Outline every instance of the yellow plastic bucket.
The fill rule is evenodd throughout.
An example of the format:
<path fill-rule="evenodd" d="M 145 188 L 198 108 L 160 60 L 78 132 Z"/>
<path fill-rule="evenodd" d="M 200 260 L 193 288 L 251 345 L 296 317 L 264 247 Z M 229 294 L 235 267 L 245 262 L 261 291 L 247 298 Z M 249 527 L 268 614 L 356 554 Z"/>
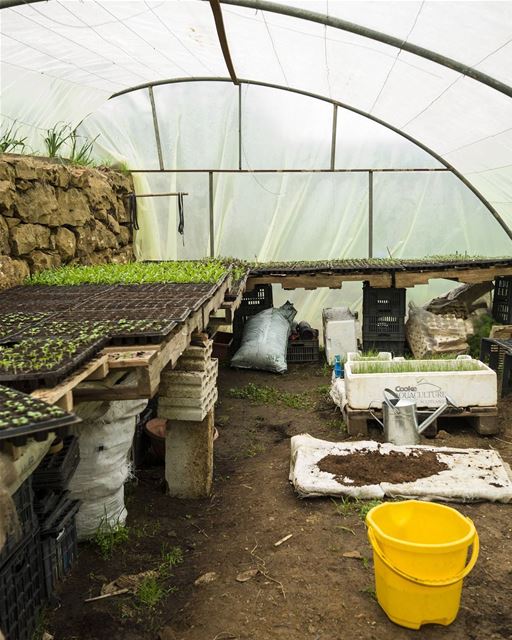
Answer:
<path fill-rule="evenodd" d="M 459 610 L 463 579 L 475 565 L 479 550 L 479 540 L 473 522 L 451 507 L 432 503 L 411 500 L 409 501 L 383 503 L 370 510 L 366 518 L 369 539 L 373 549 L 376 591 L 378 602 L 390 619 L 401 626 L 418 630 L 422 624 L 433 623 L 448 625 L 454 621 Z M 471 558 L 467 564 L 468 548 L 473 545 Z"/>

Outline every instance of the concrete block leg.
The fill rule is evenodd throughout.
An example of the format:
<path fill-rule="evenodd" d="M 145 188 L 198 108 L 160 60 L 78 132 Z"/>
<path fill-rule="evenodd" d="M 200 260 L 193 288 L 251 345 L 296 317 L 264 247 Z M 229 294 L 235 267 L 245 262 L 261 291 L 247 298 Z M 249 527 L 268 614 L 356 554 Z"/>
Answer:
<path fill-rule="evenodd" d="M 213 409 L 208 412 L 205 419 L 201 422 L 169 420 L 166 433 L 165 473 L 170 496 L 187 499 L 202 498 L 210 494 L 213 476 L 213 447 L 214 413 Z"/>

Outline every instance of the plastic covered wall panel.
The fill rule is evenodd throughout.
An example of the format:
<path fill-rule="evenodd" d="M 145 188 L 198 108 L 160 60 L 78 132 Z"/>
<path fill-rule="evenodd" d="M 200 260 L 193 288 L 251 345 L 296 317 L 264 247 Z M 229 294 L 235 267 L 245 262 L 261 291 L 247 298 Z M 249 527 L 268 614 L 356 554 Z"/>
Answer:
<path fill-rule="evenodd" d="M 208 175 L 184 173 L 176 174 L 161 173 L 157 174 L 135 174 L 137 193 L 145 193 L 184 192 L 189 194 L 184 197 L 184 236 L 178 234 L 178 197 L 138 198 L 137 202 L 140 230 L 136 236 L 136 247 L 138 256 L 147 259 L 197 259 L 209 256 L 209 194 Z"/>
<path fill-rule="evenodd" d="M 374 257 L 388 257 L 390 252 L 394 257 L 416 257 L 460 253 L 487 255 L 505 255 L 509 253 L 509 240 L 481 202 L 452 173 L 410 173 L 378 174 L 374 175 Z"/>
<path fill-rule="evenodd" d="M 156 111 L 158 116 L 163 156 L 165 168 L 194 169 L 238 169 L 238 89 L 229 83 L 196 82 L 155 86 L 154 91 Z"/>
<path fill-rule="evenodd" d="M 333 108 L 330 104 L 307 97 L 264 87 L 246 85 L 242 86 L 242 169 L 296 169 L 329 168 L 331 147 Z"/>
<path fill-rule="evenodd" d="M 436 159 L 416 145 L 397 133 L 365 117 L 345 109 L 338 108 L 336 146 L 336 169 L 368 168 L 394 169 L 407 168 L 435 168 L 444 167 Z"/>
<path fill-rule="evenodd" d="M 359 257 L 367 255 L 368 219 L 368 177 L 363 174 L 269 174 L 244 175 L 225 174 L 217 177 L 214 191 L 215 197 L 215 241 L 216 255 L 232 256 L 249 260 L 312 260 L 330 258 Z"/>
<path fill-rule="evenodd" d="M 143 167 L 149 169 L 159 169 L 158 156 L 150 101 L 148 90 L 139 90 L 109 101 L 83 121 L 79 131 L 90 139 L 97 138 L 94 147 L 94 155 L 97 161 L 112 160 L 123 160 L 130 168 Z"/>

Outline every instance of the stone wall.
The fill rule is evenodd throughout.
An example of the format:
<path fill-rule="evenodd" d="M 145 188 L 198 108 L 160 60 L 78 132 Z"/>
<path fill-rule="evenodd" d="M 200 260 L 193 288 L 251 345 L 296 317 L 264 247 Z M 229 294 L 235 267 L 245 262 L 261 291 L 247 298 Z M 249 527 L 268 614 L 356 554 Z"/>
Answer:
<path fill-rule="evenodd" d="M 128 262 L 134 259 L 129 215 L 124 196 L 134 190 L 131 176 L 109 169 L 95 169 L 63 164 L 44 159 L 0 154 L 0 289 L 20 284 L 31 273 L 66 264 L 98 264 L 112 262 Z"/>

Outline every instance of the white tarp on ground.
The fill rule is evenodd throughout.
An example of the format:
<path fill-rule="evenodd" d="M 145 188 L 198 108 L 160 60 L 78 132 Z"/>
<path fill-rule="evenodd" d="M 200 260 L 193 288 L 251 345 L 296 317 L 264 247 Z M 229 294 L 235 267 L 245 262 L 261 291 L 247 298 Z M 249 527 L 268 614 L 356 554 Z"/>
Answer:
<path fill-rule="evenodd" d="M 382 499 L 386 497 L 402 497 L 461 502 L 479 501 L 508 502 L 512 501 L 512 475 L 509 465 L 504 462 L 498 452 L 492 450 L 421 446 L 404 446 L 400 447 L 386 443 L 382 444 L 374 441 L 363 441 L 335 443 L 317 439 L 307 434 L 291 437 L 290 480 L 300 497 L 335 496 L 343 496 L 366 499 Z M 379 452 L 383 457 L 393 451 L 409 455 L 417 451 L 431 451 L 436 453 L 440 462 L 447 464 L 449 468 L 432 476 L 401 484 L 395 484 L 384 481 L 372 485 L 354 486 L 352 479 L 345 478 L 343 482 L 338 481 L 333 474 L 321 471 L 317 466 L 319 461 L 328 455 L 346 456 L 362 450 Z"/>

